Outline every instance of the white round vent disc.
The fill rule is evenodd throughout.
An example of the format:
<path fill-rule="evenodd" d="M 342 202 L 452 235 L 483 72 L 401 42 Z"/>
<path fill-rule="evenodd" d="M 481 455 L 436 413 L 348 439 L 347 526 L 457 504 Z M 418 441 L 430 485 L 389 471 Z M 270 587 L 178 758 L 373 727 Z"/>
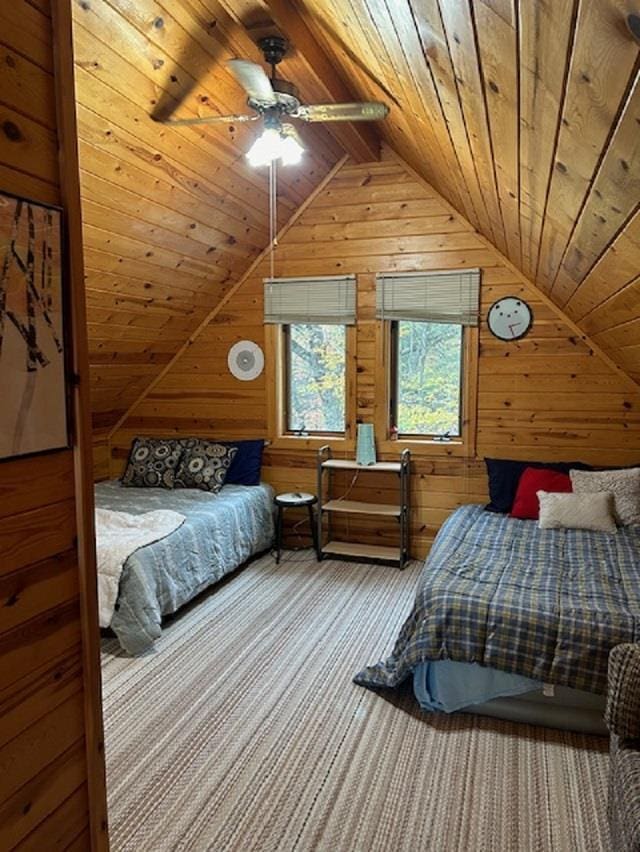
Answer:
<path fill-rule="evenodd" d="M 264 355 L 262 350 L 259 345 L 252 341 L 243 340 L 238 342 L 231 347 L 228 354 L 228 367 L 233 376 L 242 381 L 248 381 L 256 379 L 262 372 L 264 367 Z"/>

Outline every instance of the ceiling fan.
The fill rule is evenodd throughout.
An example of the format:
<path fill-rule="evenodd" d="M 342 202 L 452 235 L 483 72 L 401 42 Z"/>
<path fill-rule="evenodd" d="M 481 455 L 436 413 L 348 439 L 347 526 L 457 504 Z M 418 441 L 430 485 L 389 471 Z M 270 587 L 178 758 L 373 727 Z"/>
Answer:
<path fill-rule="evenodd" d="M 389 112 L 388 106 L 381 102 L 332 103 L 306 105 L 301 102 L 296 87 L 289 81 L 276 77 L 276 67 L 282 60 L 288 49 L 287 40 L 280 36 L 266 36 L 257 42 L 264 55 L 265 62 L 271 66 L 270 78 L 259 64 L 243 59 L 231 59 L 227 64 L 234 77 L 248 95 L 247 104 L 255 114 L 217 115 L 183 119 L 163 119 L 162 123 L 173 125 L 195 125 L 221 123 L 233 124 L 263 119 L 265 131 L 253 144 L 247 155 L 251 165 L 266 165 L 279 158 L 285 164 L 294 164 L 300 160 L 304 147 L 295 127 L 291 123 L 283 122 L 283 118 L 297 119 L 306 122 L 371 121 L 384 119 Z"/>

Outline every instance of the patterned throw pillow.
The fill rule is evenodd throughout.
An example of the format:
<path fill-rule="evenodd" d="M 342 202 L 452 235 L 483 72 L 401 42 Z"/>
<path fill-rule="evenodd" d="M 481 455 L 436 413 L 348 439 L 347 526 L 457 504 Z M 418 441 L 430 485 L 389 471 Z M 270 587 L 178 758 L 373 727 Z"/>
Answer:
<path fill-rule="evenodd" d="M 570 475 L 574 493 L 586 494 L 598 492 L 611 492 L 614 497 L 614 504 L 616 520 L 622 525 L 640 524 L 640 468 L 629 468 L 590 472 L 571 470 Z"/>
<path fill-rule="evenodd" d="M 121 481 L 123 486 L 134 487 L 157 487 L 174 488 L 175 472 L 183 452 L 183 448 L 175 440 L 137 437 L 132 443 L 127 465 Z"/>
<path fill-rule="evenodd" d="M 228 470 L 237 451 L 237 447 L 232 447 L 209 441 L 195 439 L 184 451 L 175 478 L 175 488 L 195 488 L 215 493 L 219 492 L 224 484 Z"/>

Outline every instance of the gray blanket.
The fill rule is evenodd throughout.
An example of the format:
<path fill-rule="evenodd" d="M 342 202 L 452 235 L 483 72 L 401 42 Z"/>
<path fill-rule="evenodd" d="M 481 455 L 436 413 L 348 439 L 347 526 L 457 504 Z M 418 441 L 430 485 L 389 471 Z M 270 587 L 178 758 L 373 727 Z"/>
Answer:
<path fill-rule="evenodd" d="M 161 633 L 162 616 L 175 612 L 186 602 L 236 568 L 253 555 L 270 548 L 273 536 L 272 489 L 264 484 L 254 487 L 227 485 L 217 495 L 190 489 L 136 488 L 122 487 L 117 480 L 96 485 L 96 507 L 137 514 L 159 509 L 171 509 L 187 517 L 184 524 L 166 538 L 141 548 L 127 559 L 122 574 L 118 599 L 111 625 L 123 648 L 131 654 L 139 654 L 149 649 Z"/>

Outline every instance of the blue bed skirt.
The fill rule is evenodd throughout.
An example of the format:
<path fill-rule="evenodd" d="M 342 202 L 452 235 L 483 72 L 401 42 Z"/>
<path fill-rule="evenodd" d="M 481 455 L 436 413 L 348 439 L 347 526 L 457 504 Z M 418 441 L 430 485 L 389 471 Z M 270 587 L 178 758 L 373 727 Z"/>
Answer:
<path fill-rule="evenodd" d="M 423 710 L 450 713 L 500 697 L 514 696 L 542 688 L 542 682 L 526 677 L 481 666 L 475 663 L 445 661 L 422 662 L 413 672 L 413 687 L 416 698 Z"/>

